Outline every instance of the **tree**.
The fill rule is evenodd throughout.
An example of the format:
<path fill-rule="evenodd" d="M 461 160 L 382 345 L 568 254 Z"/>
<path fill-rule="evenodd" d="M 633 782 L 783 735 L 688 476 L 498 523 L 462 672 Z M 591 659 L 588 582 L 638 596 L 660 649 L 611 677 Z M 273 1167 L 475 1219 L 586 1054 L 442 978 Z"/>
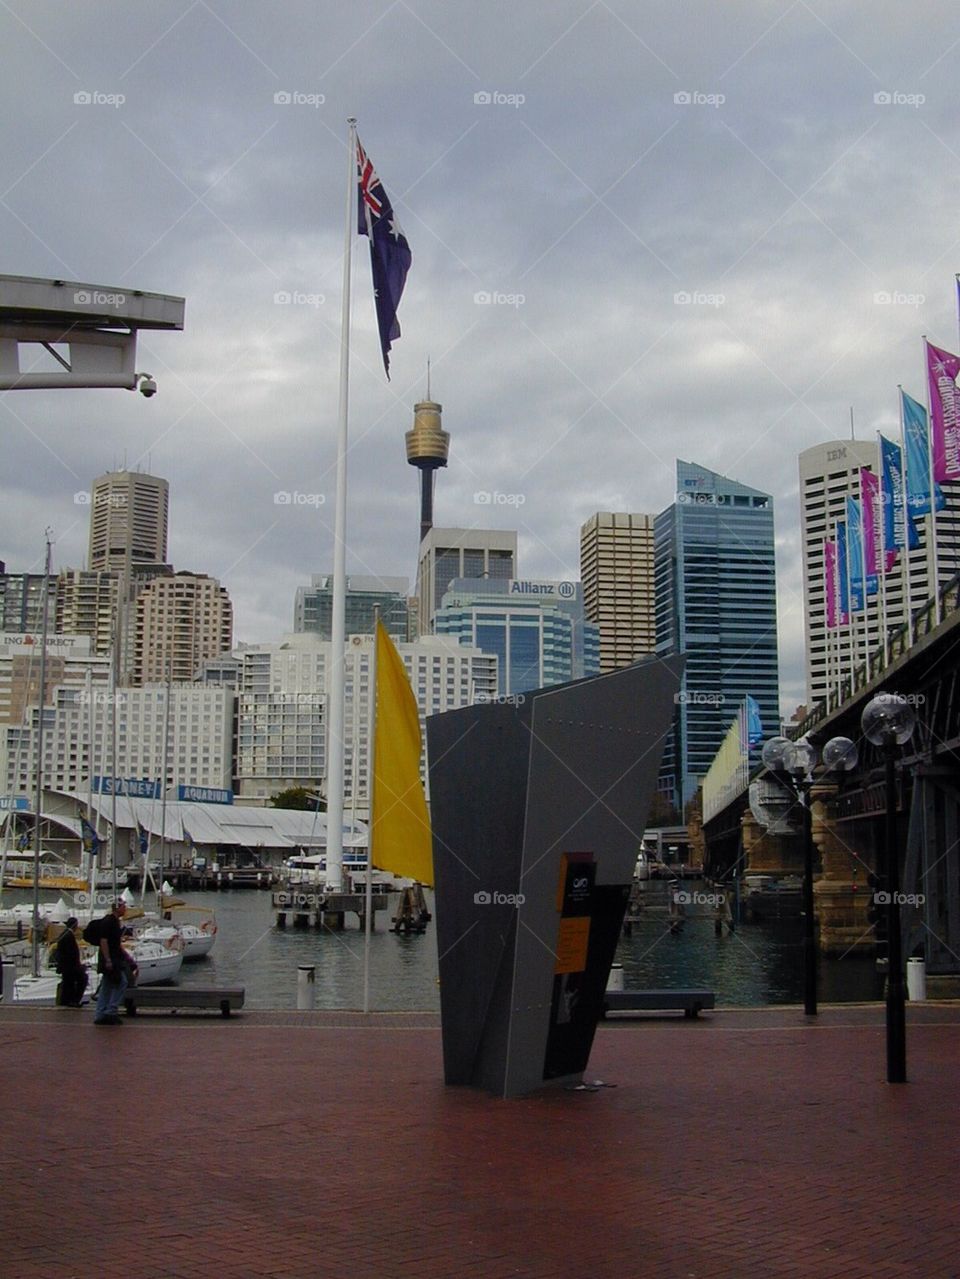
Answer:
<path fill-rule="evenodd" d="M 313 792 L 303 787 L 290 787 L 271 796 L 269 802 L 270 806 L 279 809 L 306 811 L 325 811 L 326 807 L 323 801 Z"/>

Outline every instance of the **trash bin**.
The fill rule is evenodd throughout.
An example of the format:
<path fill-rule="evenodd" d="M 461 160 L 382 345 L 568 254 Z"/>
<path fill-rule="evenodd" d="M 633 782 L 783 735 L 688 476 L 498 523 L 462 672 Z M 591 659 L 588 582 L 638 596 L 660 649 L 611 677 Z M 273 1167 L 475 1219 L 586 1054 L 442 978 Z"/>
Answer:
<path fill-rule="evenodd" d="M 921 958 L 910 958 L 907 963 L 906 976 L 908 998 L 912 1002 L 926 1001 L 926 987 L 925 960 Z"/>

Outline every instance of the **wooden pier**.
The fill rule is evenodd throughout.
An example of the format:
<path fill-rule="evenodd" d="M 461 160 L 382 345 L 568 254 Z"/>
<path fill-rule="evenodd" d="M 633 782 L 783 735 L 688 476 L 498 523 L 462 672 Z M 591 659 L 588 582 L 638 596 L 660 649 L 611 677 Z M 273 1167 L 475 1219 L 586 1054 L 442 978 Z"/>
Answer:
<path fill-rule="evenodd" d="M 306 887 L 300 888 L 293 886 L 274 891 L 272 895 L 272 903 L 277 913 L 276 922 L 278 928 L 285 929 L 289 918 L 294 927 L 305 927 L 341 929 L 345 927 L 345 917 L 347 913 L 357 914 L 360 928 L 364 929 L 366 897 L 364 893 L 327 893 Z M 373 919 L 371 927 L 376 928 L 376 914 L 389 908 L 389 896 L 385 893 L 373 893 L 372 898 Z"/>

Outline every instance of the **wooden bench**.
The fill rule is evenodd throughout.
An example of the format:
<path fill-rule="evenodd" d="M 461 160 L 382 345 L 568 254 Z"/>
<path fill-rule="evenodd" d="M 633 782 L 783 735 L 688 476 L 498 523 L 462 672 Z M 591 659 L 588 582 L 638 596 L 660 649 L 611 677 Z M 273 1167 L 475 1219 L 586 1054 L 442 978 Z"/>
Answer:
<path fill-rule="evenodd" d="M 606 1016 L 608 1012 L 682 1010 L 686 1018 L 696 1018 L 701 1010 L 715 1008 L 715 993 L 707 990 L 672 990 L 619 991 L 606 991 L 602 1015 Z"/>
<path fill-rule="evenodd" d="M 175 1013 L 181 1009 L 200 1010 L 218 1010 L 223 1017 L 229 1017 L 232 1010 L 243 1008 L 245 997 L 245 988 L 180 987 L 147 986 L 128 988 L 124 995 L 124 1005 L 128 1016 L 135 1016 L 140 1009 L 163 1009 Z"/>

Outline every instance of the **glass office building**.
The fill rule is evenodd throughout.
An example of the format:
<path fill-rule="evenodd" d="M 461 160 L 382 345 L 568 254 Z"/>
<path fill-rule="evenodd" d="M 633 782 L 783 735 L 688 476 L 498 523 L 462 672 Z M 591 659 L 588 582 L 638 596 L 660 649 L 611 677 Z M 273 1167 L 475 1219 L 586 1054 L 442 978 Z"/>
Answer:
<path fill-rule="evenodd" d="M 451 581 L 435 616 L 436 634 L 450 637 L 498 657 L 498 695 L 507 696 L 599 673 L 599 628 L 585 620 L 581 583 L 525 580 L 474 580 L 458 578 Z"/>
<path fill-rule="evenodd" d="M 380 619 L 395 642 L 405 642 L 408 638 L 408 582 L 406 578 L 351 575 L 347 577 L 345 603 L 345 634 L 373 634 L 378 609 Z M 295 600 L 294 633 L 314 633 L 324 640 L 331 640 L 332 622 L 333 577 L 325 575 L 313 575 L 310 587 L 298 587 Z"/>
<path fill-rule="evenodd" d="M 764 740 L 780 731 L 773 497 L 692 463 L 678 461 L 676 502 L 656 517 L 654 539 L 657 655 L 682 654 L 686 660 L 682 686 L 661 767 L 660 790 L 679 809 L 690 800 L 710 766 L 745 695 L 753 695 L 759 706 Z"/>

